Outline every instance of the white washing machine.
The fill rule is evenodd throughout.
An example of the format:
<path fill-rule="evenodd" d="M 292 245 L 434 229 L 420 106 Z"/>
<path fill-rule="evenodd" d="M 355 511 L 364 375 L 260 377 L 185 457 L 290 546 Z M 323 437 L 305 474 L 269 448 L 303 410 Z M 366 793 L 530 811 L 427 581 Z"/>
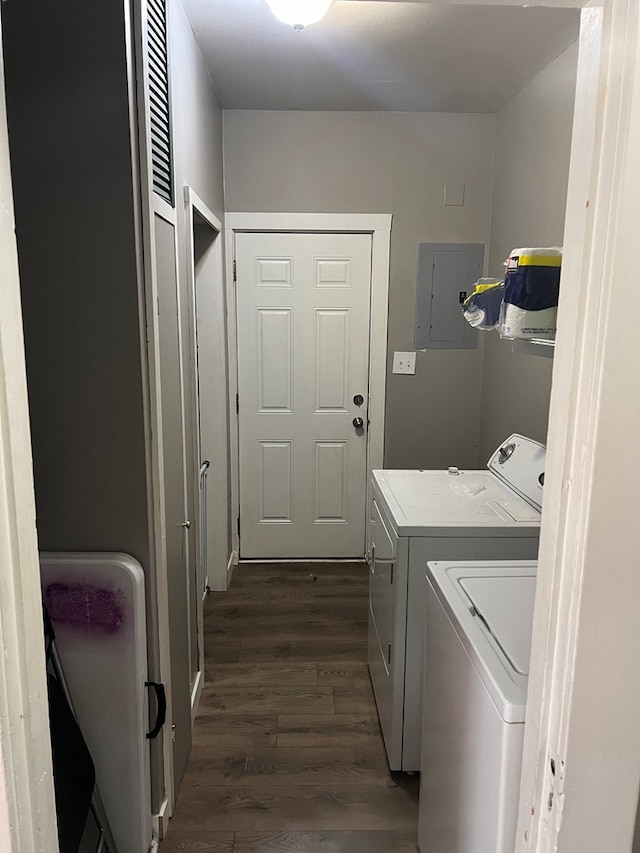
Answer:
<path fill-rule="evenodd" d="M 425 570 L 429 560 L 533 559 L 537 558 L 545 456 L 544 445 L 514 434 L 490 458 L 487 471 L 459 471 L 456 467 L 444 471 L 380 470 L 373 473 L 367 541 L 367 557 L 370 569 L 368 661 L 390 770 L 419 771 L 422 718 L 422 692 L 425 613 Z"/>
<path fill-rule="evenodd" d="M 516 837 L 525 712 L 536 579 L 536 562 L 525 561 L 500 562 L 429 562 L 427 576 L 427 620 L 424 687 L 424 714 L 418 836 L 420 853 L 513 853 Z"/>

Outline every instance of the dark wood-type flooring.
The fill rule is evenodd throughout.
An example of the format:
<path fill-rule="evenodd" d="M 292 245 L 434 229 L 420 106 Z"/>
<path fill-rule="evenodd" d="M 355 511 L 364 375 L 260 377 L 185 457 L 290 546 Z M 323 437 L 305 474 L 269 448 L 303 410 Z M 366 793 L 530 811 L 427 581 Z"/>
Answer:
<path fill-rule="evenodd" d="M 247 565 L 236 568 L 229 592 L 210 595 L 205 606 L 206 681 L 195 726 L 193 750 L 167 836 L 159 853 L 217 853 L 416 853 L 418 780 L 388 771 L 366 661 L 368 575 L 366 564 L 314 564 Z"/>

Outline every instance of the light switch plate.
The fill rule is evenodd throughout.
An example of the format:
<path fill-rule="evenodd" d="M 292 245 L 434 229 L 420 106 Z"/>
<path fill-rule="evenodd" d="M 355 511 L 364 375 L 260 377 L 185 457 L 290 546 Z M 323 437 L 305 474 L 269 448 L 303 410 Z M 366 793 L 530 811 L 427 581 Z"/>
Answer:
<path fill-rule="evenodd" d="M 416 352 L 394 352 L 393 367 L 393 374 L 415 374 Z"/>

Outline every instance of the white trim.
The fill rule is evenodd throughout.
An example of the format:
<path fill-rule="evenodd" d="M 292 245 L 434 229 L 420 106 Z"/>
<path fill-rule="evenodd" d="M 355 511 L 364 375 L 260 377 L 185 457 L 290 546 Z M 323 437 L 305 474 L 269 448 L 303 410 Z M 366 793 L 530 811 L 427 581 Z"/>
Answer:
<path fill-rule="evenodd" d="M 0 306 L 0 492 L 0 696 L 0 848 L 7 853 L 55 853 L 58 849 L 49 728 L 40 585 L 22 321 L 6 117 L 1 42 L 0 37 Z"/>
<path fill-rule="evenodd" d="M 233 554 L 239 554 L 239 537 L 238 528 L 239 506 L 239 446 L 237 400 L 238 390 L 237 327 L 237 316 L 236 293 L 234 278 L 234 249 L 235 237 L 234 230 L 230 223 L 230 219 L 233 215 L 227 213 L 225 217 L 225 278 L 227 313 L 227 349 L 228 383 L 229 439 L 230 473 L 230 518 L 231 550 Z"/>
<path fill-rule="evenodd" d="M 289 232 L 304 231 L 312 233 L 320 232 L 341 233 L 358 233 L 391 232 L 391 214 L 313 213 L 263 213 L 227 212 L 225 216 L 225 230 L 252 232 Z"/>
<path fill-rule="evenodd" d="M 561 521 L 567 510 L 563 491 L 571 450 L 569 445 L 577 425 L 567 419 L 572 384 L 584 342 L 585 306 L 581 296 L 583 268 L 589 260 L 580 253 L 587 234 L 588 201 L 591 196 L 591 172 L 594 161 L 594 153 L 602 16 L 600 8 L 582 13 L 570 172 L 568 190 L 560 315 L 554 363 L 548 441 L 547 469 L 539 559 L 536 604 L 521 788 L 518 839 L 518 850 L 535 850 L 538 837 L 547 831 L 537 819 L 537 804 L 543 795 L 543 788 L 549 792 L 551 752 L 555 753 L 549 742 L 549 721 L 543 718 L 549 713 L 550 687 L 546 682 L 547 668 L 554 655 L 554 646 L 558 641 L 559 598 L 562 572 L 555 567 L 556 554 L 561 555 L 563 534 Z M 564 630 L 575 630 L 572 618 Z M 562 758 L 557 758 L 558 772 L 562 764 Z"/>
<path fill-rule="evenodd" d="M 189 307 L 188 328 L 189 332 L 187 365 L 188 373 L 188 383 L 194 395 L 193 433 L 190 438 L 194 448 L 194 458 L 191 463 L 200 467 L 198 452 L 200 441 L 198 410 L 199 403 L 198 394 L 196 343 L 196 312 L 195 273 L 193 259 L 194 249 L 193 228 L 194 206 L 200 201 L 190 187 L 184 186 L 183 195 L 185 210 L 185 231 L 184 235 L 186 272 L 187 302 Z M 195 510 L 192 522 L 194 530 L 197 591 L 196 595 L 197 655 L 197 671 L 196 680 L 192 691 L 191 708 L 191 720 L 193 729 L 199 696 L 197 690 L 199 683 L 201 691 L 201 679 L 204 663 L 204 617 L 201 590 L 204 586 L 201 552 L 202 527 L 201 522 L 201 505 L 200 476 L 192 478 L 193 490 L 192 499 Z M 189 589 L 188 601 L 190 605 L 194 593 Z"/>
<path fill-rule="evenodd" d="M 635 448 L 640 417 L 639 381 L 640 344 L 633 312 L 635 281 L 628 271 L 629 253 L 633 254 L 640 215 L 640 29 L 637 0 L 608 0 L 603 13 L 598 7 L 584 11 L 567 214 L 560 311 L 549 428 L 549 450 L 540 552 L 517 851 L 572 853 L 629 853 L 633 836 L 640 779 L 640 729 L 637 718 L 640 694 L 638 598 L 640 594 L 638 512 L 640 489 Z"/>
<path fill-rule="evenodd" d="M 169 806 L 169 802 L 168 798 L 164 798 L 159 809 L 158 813 L 153 816 L 153 827 L 154 841 L 151 843 L 153 848 L 153 843 L 158 844 L 162 841 L 166 834 L 170 817 Z"/>
<path fill-rule="evenodd" d="M 190 186 L 186 185 L 183 188 L 185 204 L 189 207 L 196 209 L 198 213 L 211 227 L 215 231 L 220 235 L 223 230 L 222 223 L 200 198 Z"/>
<path fill-rule="evenodd" d="M 230 584 L 234 569 L 238 564 L 238 556 L 236 551 L 232 551 L 229 557 L 227 565 L 226 574 L 226 588 L 228 588 Z"/>
<path fill-rule="evenodd" d="M 211 327 L 211 334 L 218 342 L 215 356 L 215 384 L 218 392 L 213 396 L 223 399 L 227 396 L 227 351 L 226 340 L 227 316 L 223 258 L 223 226 L 219 220 L 189 186 L 185 186 L 184 191 L 187 210 L 187 278 L 192 309 L 190 320 L 190 355 L 194 385 L 197 394 L 198 379 L 196 371 L 196 330 L 205 320 Z M 209 532 L 210 552 L 216 550 L 216 544 L 226 542 L 228 538 L 228 513 L 229 487 L 227 481 L 228 449 L 226 408 L 217 405 L 210 400 L 211 411 L 219 444 L 215 447 L 209 474 L 210 506 L 213 510 L 215 522 Z M 211 247 L 215 284 L 219 285 L 211 296 L 214 307 L 212 316 L 207 318 L 197 317 L 197 284 L 193 261 L 194 248 L 193 238 L 194 210 L 213 232 Z M 212 590 L 223 590 L 227 588 L 226 569 L 223 552 L 209 562 L 207 584 Z M 196 446 L 200 447 L 200 437 L 198 433 Z M 196 416 L 196 428 L 199 432 L 199 424 Z M 202 405 L 197 399 L 196 406 Z"/>
<path fill-rule="evenodd" d="M 240 543 L 235 518 L 239 512 L 239 469 L 238 418 L 236 410 L 236 397 L 238 389 L 236 320 L 237 316 L 233 269 L 235 254 L 235 233 L 242 232 L 368 233 L 372 235 L 371 303 L 370 324 L 369 377 L 369 428 L 367 434 L 367 507 L 369 503 L 370 475 L 372 470 L 383 466 L 386 381 L 387 335 L 391 214 L 270 213 L 233 213 L 225 213 L 228 324 L 231 479 L 232 545 L 234 552 L 240 554 Z"/>
<path fill-rule="evenodd" d="M 200 700 L 204 684 L 204 680 L 203 669 L 200 669 L 197 673 L 194 685 L 193 685 L 191 697 L 191 713 L 192 727 L 194 725 L 198 710 Z"/>
<path fill-rule="evenodd" d="M 199 457 L 200 439 L 200 412 L 199 385 L 197 367 L 197 281 L 194 260 L 194 237 L 195 213 L 211 228 L 213 261 L 216 279 L 219 284 L 220 292 L 217 296 L 223 340 L 226 323 L 224 303 L 224 285 L 222 255 L 222 224 L 190 186 L 183 186 L 183 195 L 185 210 L 185 233 L 187 301 L 189 305 L 188 380 L 195 396 L 193 424 L 195 433 L 192 437 L 198 468 L 202 461 Z M 204 589 L 210 586 L 210 572 L 215 574 L 213 589 L 227 589 L 227 572 L 221 578 L 219 566 L 208 564 L 206 579 L 201 562 L 201 496 L 199 477 L 194 483 L 195 494 L 193 498 L 196 509 L 195 532 L 198 589 L 196 597 L 198 610 L 197 616 L 198 634 L 198 672 L 196 687 L 199 683 L 201 692 L 204 670 Z M 208 538 L 215 542 L 227 539 L 227 512 L 217 514 Z M 218 383 L 222 389 L 226 389 L 226 351 L 223 343 L 219 348 Z M 216 472 L 219 458 L 227 470 L 227 441 L 221 439 L 223 451 L 210 461 L 210 474 Z M 224 432 L 226 428 L 226 409 L 220 413 L 220 428 Z M 224 482 L 224 504 L 228 503 L 228 491 Z M 195 707 L 192 700 L 192 725 L 195 720 Z"/>

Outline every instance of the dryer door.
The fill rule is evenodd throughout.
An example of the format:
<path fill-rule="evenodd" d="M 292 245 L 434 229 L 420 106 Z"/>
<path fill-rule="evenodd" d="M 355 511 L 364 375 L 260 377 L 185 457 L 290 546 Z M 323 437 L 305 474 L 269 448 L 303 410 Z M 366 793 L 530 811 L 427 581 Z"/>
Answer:
<path fill-rule="evenodd" d="M 372 501 L 370 524 L 370 538 L 371 544 L 369 593 L 371 613 L 373 617 L 381 653 L 385 662 L 385 667 L 388 672 L 391 664 L 390 651 L 393 635 L 393 617 L 395 608 L 394 589 L 393 585 L 395 564 L 397 553 L 397 540 L 386 524 L 375 498 Z"/>

